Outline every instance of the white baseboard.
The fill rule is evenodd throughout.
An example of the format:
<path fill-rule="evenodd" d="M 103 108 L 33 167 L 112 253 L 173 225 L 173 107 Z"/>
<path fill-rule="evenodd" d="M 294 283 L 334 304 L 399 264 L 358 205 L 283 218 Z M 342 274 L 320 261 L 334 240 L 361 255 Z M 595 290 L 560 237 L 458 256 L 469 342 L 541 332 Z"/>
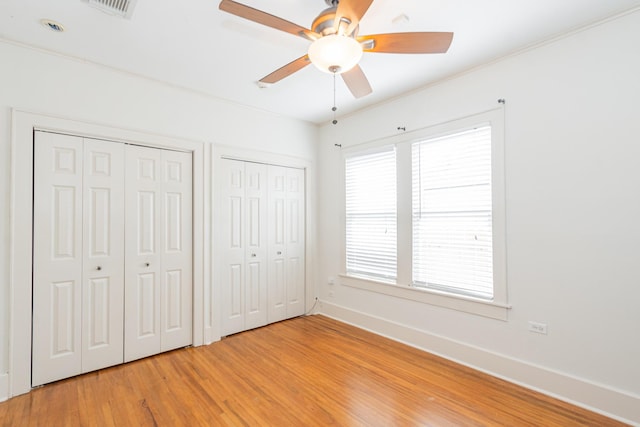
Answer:
<path fill-rule="evenodd" d="M 320 313 L 327 316 L 434 354 L 511 382 L 632 425 L 640 426 L 640 397 L 602 385 L 598 384 L 503 355 L 495 353 L 441 336 L 435 335 L 371 315 L 333 304 L 322 300 Z"/>
<path fill-rule="evenodd" d="M 9 396 L 9 375 L 6 373 L 2 374 L 0 374 L 0 402 L 8 400 Z"/>
<path fill-rule="evenodd" d="M 209 329 L 205 329 L 204 340 L 204 345 L 208 345 L 221 340 L 219 334 L 214 333 L 213 329 L 211 328 L 207 328 Z"/>

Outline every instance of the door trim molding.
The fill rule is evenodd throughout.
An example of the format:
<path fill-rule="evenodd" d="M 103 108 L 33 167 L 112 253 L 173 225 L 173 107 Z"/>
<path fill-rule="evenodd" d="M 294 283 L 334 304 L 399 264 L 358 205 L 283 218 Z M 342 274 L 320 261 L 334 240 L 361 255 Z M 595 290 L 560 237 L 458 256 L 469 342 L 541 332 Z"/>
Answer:
<path fill-rule="evenodd" d="M 105 140 L 130 143 L 152 147 L 193 152 L 193 278 L 194 283 L 193 298 L 193 346 L 204 345 L 205 327 L 205 315 L 204 294 L 211 294 L 209 289 L 205 290 L 205 283 L 209 284 L 210 269 L 203 260 L 211 255 L 208 247 L 210 227 L 206 220 L 210 217 L 210 144 L 130 129 L 122 129 L 102 124 L 82 122 L 68 119 L 12 109 L 11 155 L 10 261 L 9 350 L 9 398 L 31 391 L 31 369 L 32 323 L 31 312 L 32 290 L 33 164 L 33 133 L 35 129 Z"/>

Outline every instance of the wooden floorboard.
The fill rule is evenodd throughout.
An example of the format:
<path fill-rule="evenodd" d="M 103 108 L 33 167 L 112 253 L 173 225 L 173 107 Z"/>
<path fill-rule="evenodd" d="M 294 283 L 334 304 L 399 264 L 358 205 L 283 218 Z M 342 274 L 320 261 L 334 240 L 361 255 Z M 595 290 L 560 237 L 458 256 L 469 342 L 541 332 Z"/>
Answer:
<path fill-rule="evenodd" d="M 51 384 L 0 404 L 0 425 L 5 426 L 323 426 L 330 425 L 359 426 L 615 426 L 621 423 L 362 330 L 322 316 L 310 316 L 286 321 L 228 337 L 213 345 L 178 350 Z"/>

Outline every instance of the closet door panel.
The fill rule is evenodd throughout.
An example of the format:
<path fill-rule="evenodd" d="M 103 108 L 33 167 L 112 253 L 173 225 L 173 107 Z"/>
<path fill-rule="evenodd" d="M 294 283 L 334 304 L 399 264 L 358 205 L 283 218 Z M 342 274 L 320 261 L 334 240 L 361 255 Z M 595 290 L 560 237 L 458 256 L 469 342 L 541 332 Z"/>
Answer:
<path fill-rule="evenodd" d="M 83 138 L 36 131 L 34 135 L 34 228 L 33 313 L 32 386 L 39 385 L 81 373 L 82 342 L 80 321 L 82 317 L 82 168 Z"/>
<path fill-rule="evenodd" d="M 273 322 L 297 316 L 304 314 L 305 244 L 305 183 L 304 170 L 277 166 L 269 166 L 269 286 L 269 321 Z"/>
<path fill-rule="evenodd" d="M 286 194 L 287 168 L 276 166 L 268 166 L 268 219 L 269 223 L 268 232 L 268 285 L 269 302 L 268 309 L 268 319 L 270 323 L 279 321 L 287 318 L 286 291 L 286 255 L 286 227 L 287 223 L 286 212 L 287 203 Z"/>
<path fill-rule="evenodd" d="M 245 216 L 245 243 L 246 247 L 245 254 L 245 330 L 265 325 L 267 321 L 267 249 L 266 241 L 267 215 L 266 209 L 267 199 L 267 165 L 246 162 L 245 167 L 246 184 L 245 189 L 245 203 L 246 207 Z"/>
<path fill-rule="evenodd" d="M 269 290 L 270 312 L 269 322 L 276 322 L 286 318 L 286 281 L 285 260 L 281 257 L 273 258 L 269 268 Z"/>
<path fill-rule="evenodd" d="M 247 317 L 251 316 L 261 312 L 261 302 L 263 293 L 261 289 L 261 283 L 265 282 L 261 280 L 262 272 L 260 264 L 261 263 L 248 261 L 246 269 L 247 273 L 246 281 L 247 307 Z M 247 327 L 250 328 L 249 323 L 247 318 Z"/>
<path fill-rule="evenodd" d="M 305 193 L 304 170 L 289 168 L 286 171 L 286 206 L 286 238 L 287 302 L 287 317 L 294 317 L 304 314 L 305 276 L 305 220 Z"/>
<path fill-rule="evenodd" d="M 225 286 L 226 288 L 226 301 L 229 306 L 224 309 L 227 314 L 226 328 L 224 328 L 227 334 L 234 333 L 244 328 L 244 321 L 243 317 L 244 311 L 243 303 L 244 287 L 243 273 L 244 269 L 244 264 L 229 264 L 227 267 L 227 274 Z M 238 325 L 237 327 L 232 326 L 234 323 Z"/>
<path fill-rule="evenodd" d="M 84 251 L 83 266 L 82 361 L 82 372 L 87 372 L 123 362 L 124 252 L 124 144 L 84 139 L 83 240 Z"/>
<path fill-rule="evenodd" d="M 287 286 L 286 292 L 287 310 L 287 317 L 294 317 L 304 314 L 304 289 L 301 282 L 303 267 L 301 258 L 297 256 L 289 256 L 287 259 L 287 278 L 286 282 Z"/>
<path fill-rule="evenodd" d="M 190 345 L 192 341 L 192 182 L 192 154 L 162 150 L 163 173 L 161 174 L 164 202 L 164 214 L 162 244 L 162 271 L 161 318 L 161 352 Z"/>
<path fill-rule="evenodd" d="M 267 218 L 267 182 L 266 165 L 226 159 L 222 159 L 220 163 L 219 178 L 220 203 L 221 267 L 222 272 L 221 279 L 223 304 L 222 309 L 222 334 L 227 335 L 265 325 L 267 321 Z"/>
<path fill-rule="evenodd" d="M 244 273 L 245 244 L 244 231 L 245 173 L 244 162 L 224 159 L 220 163 L 219 176 L 221 180 L 219 188 L 221 205 L 220 214 L 220 230 L 218 234 L 220 241 L 221 294 L 222 328 L 221 332 L 223 336 L 229 335 L 244 330 L 245 310 Z"/>
<path fill-rule="evenodd" d="M 160 311 L 162 287 L 162 255 L 161 242 L 163 218 L 162 205 L 162 154 L 160 150 L 136 146 L 126 146 L 125 160 L 126 164 L 125 217 L 125 301 L 124 358 L 126 362 L 158 353 L 161 347 L 161 315 Z"/>

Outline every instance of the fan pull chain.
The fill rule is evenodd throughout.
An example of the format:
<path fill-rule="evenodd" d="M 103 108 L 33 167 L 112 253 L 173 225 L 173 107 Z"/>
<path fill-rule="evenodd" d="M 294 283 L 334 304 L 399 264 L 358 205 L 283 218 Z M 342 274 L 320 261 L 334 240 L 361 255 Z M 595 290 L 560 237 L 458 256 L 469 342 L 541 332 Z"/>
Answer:
<path fill-rule="evenodd" d="M 337 69 L 333 72 L 333 105 L 332 109 L 333 113 L 333 117 L 332 124 L 336 125 L 338 122 L 336 118 L 336 113 L 337 109 L 336 104 L 336 73 Z"/>

